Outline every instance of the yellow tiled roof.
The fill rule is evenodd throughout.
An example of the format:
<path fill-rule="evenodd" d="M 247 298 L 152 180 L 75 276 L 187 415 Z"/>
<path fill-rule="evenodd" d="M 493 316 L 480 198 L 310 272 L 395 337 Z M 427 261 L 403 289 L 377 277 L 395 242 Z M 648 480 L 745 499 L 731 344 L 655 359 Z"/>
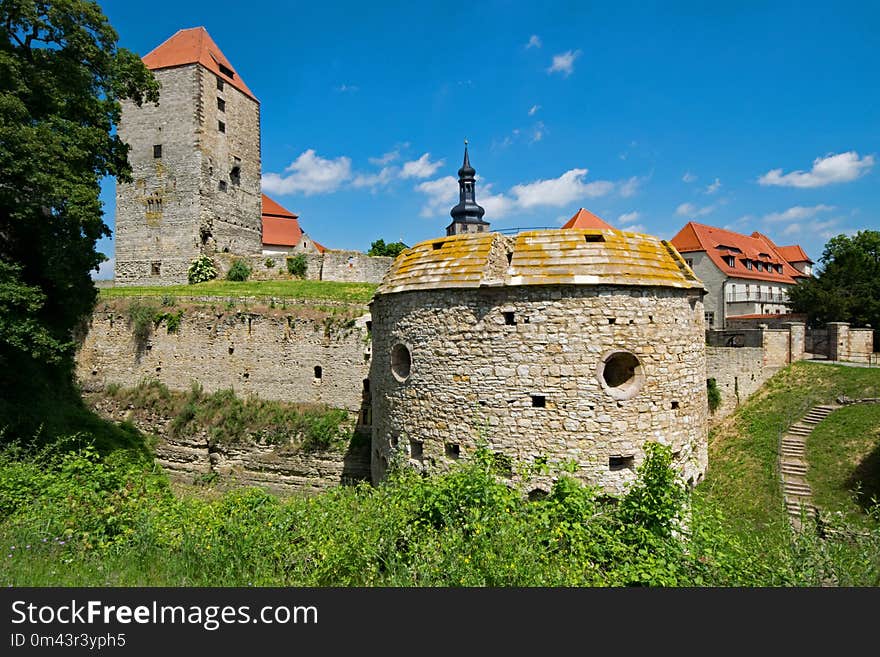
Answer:
<path fill-rule="evenodd" d="M 524 232 L 512 237 L 494 233 L 476 233 L 431 239 L 415 245 L 398 256 L 376 293 L 385 294 L 411 290 L 508 285 L 512 286 L 560 284 L 651 286 L 703 289 L 703 285 L 671 244 L 650 235 L 615 230 L 581 229 L 555 229 Z"/>

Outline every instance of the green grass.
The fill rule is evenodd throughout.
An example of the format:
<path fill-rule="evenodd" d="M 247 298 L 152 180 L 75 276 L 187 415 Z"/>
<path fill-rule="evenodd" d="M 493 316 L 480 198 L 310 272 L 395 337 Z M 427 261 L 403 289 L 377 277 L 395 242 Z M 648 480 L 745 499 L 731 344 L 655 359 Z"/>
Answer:
<path fill-rule="evenodd" d="M 193 285 L 114 287 L 100 289 L 100 298 L 104 300 L 125 297 L 169 296 L 184 297 L 252 297 L 258 299 L 280 298 L 312 301 L 317 300 L 335 301 L 349 303 L 369 303 L 378 285 L 369 283 L 350 283 L 303 280 L 275 281 L 250 281 L 238 282 L 222 280 L 215 280 Z"/>
<path fill-rule="evenodd" d="M 870 508 L 872 498 L 880 501 L 880 404 L 857 404 L 839 409 L 831 414 L 814 429 L 807 442 L 808 480 L 813 491 L 814 501 L 821 510 L 828 513 L 840 513 L 851 522 L 876 527 L 878 519 L 866 514 L 866 509 Z"/>
<path fill-rule="evenodd" d="M 709 467 L 706 479 L 699 487 L 698 493 L 719 506 L 736 529 L 743 535 L 763 531 L 779 533 L 780 540 L 785 540 L 787 521 L 778 479 L 777 452 L 780 434 L 792 423 L 804 415 L 813 405 L 830 402 L 843 393 L 851 397 L 877 396 L 880 386 L 880 369 L 859 368 L 799 362 L 780 371 L 731 416 L 710 432 Z"/>

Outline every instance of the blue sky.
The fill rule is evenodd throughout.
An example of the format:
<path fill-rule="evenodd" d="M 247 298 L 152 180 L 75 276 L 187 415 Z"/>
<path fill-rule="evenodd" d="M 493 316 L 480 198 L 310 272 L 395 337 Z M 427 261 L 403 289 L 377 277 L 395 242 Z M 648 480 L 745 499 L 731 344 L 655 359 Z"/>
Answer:
<path fill-rule="evenodd" d="M 144 55 L 181 28 L 203 25 L 261 102 L 263 190 L 298 215 L 305 230 L 328 247 L 366 250 L 376 238 L 411 243 L 443 234 L 458 193 L 454 182 L 466 136 L 479 178 L 476 196 L 493 228 L 556 226 L 583 206 L 617 226 L 670 238 L 690 219 L 747 233 L 760 229 L 780 244 L 800 243 L 816 261 L 829 236 L 880 227 L 880 3 L 652 2 L 473 2 L 315 2 L 107 0 L 100 3 L 127 48 Z M 114 182 L 104 184 L 106 222 L 113 228 Z M 114 253 L 111 238 L 99 245 L 108 256 Z"/>

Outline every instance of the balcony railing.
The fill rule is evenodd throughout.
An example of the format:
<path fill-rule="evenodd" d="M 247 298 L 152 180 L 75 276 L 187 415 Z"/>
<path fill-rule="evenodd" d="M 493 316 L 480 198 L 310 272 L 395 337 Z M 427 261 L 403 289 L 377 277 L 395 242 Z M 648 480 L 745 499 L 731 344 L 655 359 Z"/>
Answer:
<path fill-rule="evenodd" d="M 783 293 L 776 293 L 752 291 L 748 292 L 729 292 L 726 297 L 727 303 L 744 302 L 765 302 L 788 303 L 787 295 Z"/>

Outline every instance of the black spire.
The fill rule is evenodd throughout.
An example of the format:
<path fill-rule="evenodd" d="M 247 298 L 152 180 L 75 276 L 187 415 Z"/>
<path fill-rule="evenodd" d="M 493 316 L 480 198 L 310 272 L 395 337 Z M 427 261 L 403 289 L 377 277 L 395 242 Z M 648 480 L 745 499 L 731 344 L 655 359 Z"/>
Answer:
<path fill-rule="evenodd" d="M 462 167 L 458 171 L 459 179 L 460 199 L 458 204 L 450 211 L 453 221 L 447 228 L 447 235 L 452 235 L 471 232 L 485 232 L 490 224 L 482 219 L 485 213 L 484 209 L 475 202 L 475 169 L 470 165 L 467 143 L 465 139 L 465 147 Z"/>

